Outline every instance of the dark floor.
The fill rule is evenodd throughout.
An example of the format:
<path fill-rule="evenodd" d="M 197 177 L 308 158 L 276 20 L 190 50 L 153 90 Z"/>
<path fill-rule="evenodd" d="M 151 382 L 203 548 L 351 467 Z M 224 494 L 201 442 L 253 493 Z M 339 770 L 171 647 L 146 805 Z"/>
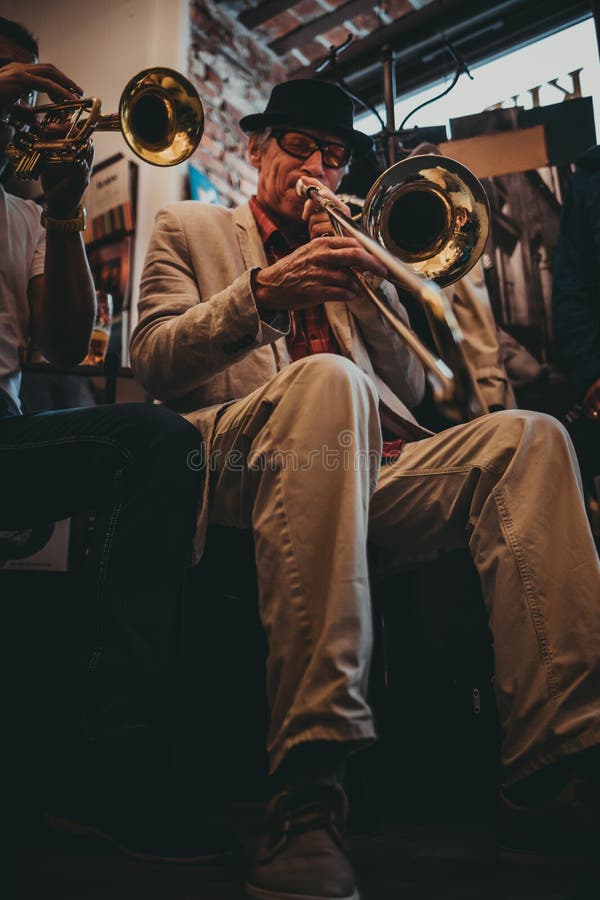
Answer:
<path fill-rule="evenodd" d="M 518 869 L 496 864 L 492 803 L 498 781 L 498 726 L 491 681 L 491 647 L 472 574 L 460 559 L 424 568 L 418 583 L 402 581 L 403 604 L 388 604 L 383 632 L 379 632 L 375 658 L 376 714 L 381 740 L 372 750 L 354 757 L 346 772 L 353 827 L 349 842 L 364 900 L 600 900 L 600 877 Z M 266 705 L 254 607 L 235 601 L 237 591 L 231 590 L 218 605 L 190 604 L 186 611 L 186 632 L 181 701 L 185 726 L 180 733 L 178 765 L 186 797 L 238 800 L 252 784 L 251 800 L 265 795 L 258 773 L 265 773 Z M 0 860 L 0 900 L 242 900 L 243 864 L 236 868 L 154 865 L 137 862 L 103 848 L 60 841 L 21 843 L 11 849 L 7 862 Z M 38 584 L 35 573 L 14 583 L 6 572 L 3 587 L 21 602 L 6 604 L 0 663 L 7 665 L 0 683 L 10 685 L 0 718 L 0 752 L 6 751 L 5 727 L 15 730 L 56 727 L 64 684 L 68 684 L 67 651 L 73 644 L 65 581 Z M 48 756 L 48 738 L 31 735 L 2 771 L 13 782 L 19 768 L 30 782 Z M 256 804 L 232 808 L 227 820 L 241 833 L 250 856 L 258 819 Z M 57 779 L 52 765 L 45 778 Z"/>
<path fill-rule="evenodd" d="M 489 824 L 417 824 L 413 823 L 387 824 L 375 835 L 350 835 L 349 842 L 364 900 L 600 900 L 600 878 L 580 874 L 522 869 L 496 863 L 493 827 Z M 11 855 L 15 886 L 2 893 L 4 900 L 59 900 L 129 900 L 134 897 L 149 900 L 243 900 L 243 866 L 172 866 L 141 863 L 100 847 L 66 845 L 61 837 L 61 843 L 18 846 Z M 244 842 L 247 853 L 251 854 L 255 838 L 247 835 Z M 247 828 L 247 817 L 242 814 L 237 820 Z"/>

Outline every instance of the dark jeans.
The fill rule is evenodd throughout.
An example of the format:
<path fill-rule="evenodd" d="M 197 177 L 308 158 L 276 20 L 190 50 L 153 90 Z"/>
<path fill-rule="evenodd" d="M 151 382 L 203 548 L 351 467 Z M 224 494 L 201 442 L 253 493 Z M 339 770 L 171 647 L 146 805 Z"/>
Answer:
<path fill-rule="evenodd" d="M 91 510 L 95 516 L 92 546 L 86 566 L 86 584 L 81 597 L 82 618 L 81 639 L 74 650 L 81 693 L 81 725 L 86 739 L 103 741 L 155 725 L 164 701 L 173 616 L 181 595 L 185 567 L 190 564 L 192 540 L 203 476 L 193 467 L 202 443 L 197 431 L 177 414 L 152 404 L 134 403 L 0 418 L 0 529 L 21 529 Z"/>

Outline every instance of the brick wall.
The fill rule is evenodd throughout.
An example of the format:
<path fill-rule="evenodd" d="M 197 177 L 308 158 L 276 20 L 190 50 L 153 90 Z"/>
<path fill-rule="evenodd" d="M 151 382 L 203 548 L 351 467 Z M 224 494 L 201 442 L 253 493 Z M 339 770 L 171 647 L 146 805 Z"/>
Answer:
<path fill-rule="evenodd" d="M 218 3 L 210 0 L 194 0 L 190 4 L 191 28 L 190 77 L 200 94 L 205 110 L 206 121 L 204 137 L 192 160 L 219 190 L 221 202 L 228 206 L 235 206 L 255 191 L 256 173 L 246 160 L 246 139 L 237 122 L 244 115 L 264 109 L 273 85 L 288 77 L 285 68 L 265 44 L 259 43 L 253 34 L 220 8 Z"/>

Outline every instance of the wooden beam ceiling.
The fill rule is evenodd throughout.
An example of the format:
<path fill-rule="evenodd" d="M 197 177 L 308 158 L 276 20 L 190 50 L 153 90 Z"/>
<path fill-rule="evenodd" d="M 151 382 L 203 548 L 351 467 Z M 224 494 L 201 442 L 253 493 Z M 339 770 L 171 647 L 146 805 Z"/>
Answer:
<path fill-rule="evenodd" d="M 253 29 L 279 14 L 288 10 L 296 4 L 294 2 L 290 3 L 285 0 L 269 0 L 244 11 L 238 17 L 240 22 L 248 28 Z"/>
<path fill-rule="evenodd" d="M 289 65 L 292 77 L 321 77 L 325 79 L 343 79 L 353 91 L 370 104 L 382 103 L 382 52 L 394 54 L 398 93 L 404 93 L 452 74 L 454 64 L 447 48 L 447 40 L 471 66 L 589 15 L 592 5 L 599 6 L 600 0 L 499 0 L 483 3 L 478 0 L 380 0 L 380 4 L 366 0 L 347 0 L 334 7 L 332 3 L 283 2 L 279 0 L 264 0 L 252 6 L 245 0 L 245 9 L 237 13 L 238 20 L 268 42 L 271 49 Z M 337 31 L 336 43 L 342 42 L 345 22 L 355 34 L 353 42 L 340 54 L 333 67 L 329 66 L 317 74 L 315 68 L 327 52 L 323 37 Z M 362 20 L 357 31 L 351 24 L 358 17 L 365 17 L 371 22 L 371 31 L 365 35 Z M 384 12 L 375 17 L 379 4 Z M 302 66 L 302 59 L 312 61 Z"/>
<path fill-rule="evenodd" d="M 316 18 L 281 37 L 270 44 L 271 49 L 279 55 L 283 55 L 288 51 L 294 48 L 299 48 L 316 37 L 329 31 L 333 28 L 364 13 L 373 11 L 374 4 L 368 0 L 351 0 L 332 11 Z"/>

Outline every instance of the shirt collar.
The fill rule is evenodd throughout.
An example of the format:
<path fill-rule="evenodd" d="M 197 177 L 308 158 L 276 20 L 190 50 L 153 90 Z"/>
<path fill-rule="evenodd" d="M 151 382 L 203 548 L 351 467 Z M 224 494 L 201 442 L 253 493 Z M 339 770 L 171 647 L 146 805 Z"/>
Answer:
<path fill-rule="evenodd" d="M 263 246 L 268 243 L 277 236 L 278 239 L 287 242 L 284 235 L 272 219 L 265 207 L 259 202 L 254 194 L 249 201 L 250 208 L 255 220 Z"/>
<path fill-rule="evenodd" d="M 303 241 L 299 244 L 292 244 L 274 221 L 266 208 L 260 202 L 254 194 L 249 200 L 249 205 L 257 226 L 261 240 L 265 249 L 271 246 L 275 246 L 290 252 L 306 241 Z"/>

